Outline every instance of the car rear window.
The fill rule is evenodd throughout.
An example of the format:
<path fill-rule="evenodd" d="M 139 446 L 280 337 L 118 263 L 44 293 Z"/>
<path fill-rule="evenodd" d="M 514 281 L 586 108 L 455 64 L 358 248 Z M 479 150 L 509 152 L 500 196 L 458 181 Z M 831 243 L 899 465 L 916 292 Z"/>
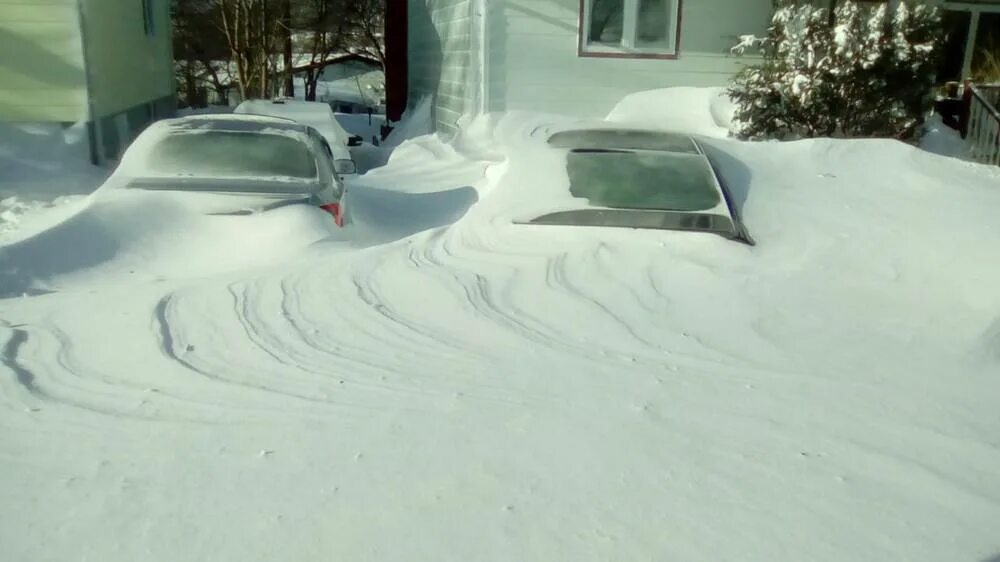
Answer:
<path fill-rule="evenodd" d="M 314 156 L 304 143 L 294 138 L 277 134 L 221 131 L 176 133 L 166 137 L 153 148 L 147 160 L 147 166 L 154 174 L 179 175 L 201 177 L 261 177 L 266 178 L 283 177 L 297 179 L 312 179 L 318 177 Z"/>
<path fill-rule="evenodd" d="M 707 165 L 703 156 L 696 154 L 660 152 L 640 152 L 607 150 L 593 151 L 585 149 L 570 151 L 567 156 L 567 167 L 570 183 L 570 191 L 573 196 L 587 199 L 591 206 L 614 208 L 694 212 L 714 209 L 722 202 L 711 170 Z"/>

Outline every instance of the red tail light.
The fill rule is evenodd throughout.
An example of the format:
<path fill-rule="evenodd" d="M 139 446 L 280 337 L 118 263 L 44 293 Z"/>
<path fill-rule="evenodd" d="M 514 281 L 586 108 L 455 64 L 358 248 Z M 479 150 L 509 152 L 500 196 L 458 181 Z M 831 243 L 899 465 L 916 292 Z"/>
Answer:
<path fill-rule="evenodd" d="M 321 205 L 320 208 L 329 213 L 333 216 L 335 224 L 340 227 L 344 227 L 344 220 L 342 210 L 340 203 L 331 203 L 329 204 Z"/>

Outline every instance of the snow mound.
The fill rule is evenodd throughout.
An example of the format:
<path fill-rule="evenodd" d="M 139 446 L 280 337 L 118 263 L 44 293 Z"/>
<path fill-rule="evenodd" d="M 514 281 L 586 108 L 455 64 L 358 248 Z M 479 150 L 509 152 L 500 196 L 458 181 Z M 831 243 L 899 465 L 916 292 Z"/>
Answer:
<path fill-rule="evenodd" d="M 393 131 L 384 139 L 383 146 L 390 147 L 395 147 L 407 140 L 432 133 L 434 129 L 432 114 L 432 97 L 425 97 L 417 102 L 414 106 L 407 108 L 399 122 L 395 123 Z"/>
<path fill-rule="evenodd" d="M 0 200 L 0 244 L 7 243 L 26 236 L 55 224 L 76 210 L 82 203 L 85 197 L 81 195 L 66 195 L 57 197 L 50 201 L 43 201 L 21 198 L 14 196 Z"/>
<path fill-rule="evenodd" d="M 929 117 L 924 126 L 924 134 L 920 139 L 919 146 L 924 150 L 939 155 L 958 158 L 967 157 L 968 149 L 959 132 L 944 124 L 940 116 L 936 114 Z"/>
<path fill-rule="evenodd" d="M 0 200 L 16 197 L 21 201 L 51 201 L 60 196 L 92 193 L 108 174 L 108 170 L 91 165 L 84 122 L 67 127 L 54 124 L 36 124 L 0 123 Z"/>
<path fill-rule="evenodd" d="M 723 88 L 674 87 L 640 92 L 626 96 L 612 110 L 607 117 L 608 121 L 636 127 L 668 130 L 712 137 L 728 137 L 735 107 Z"/>
<path fill-rule="evenodd" d="M 295 205 L 249 216 L 210 216 L 203 214 L 181 194 L 104 191 L 81 210 L 57 225 L 25 239 L 0 248 L 0 296 L 52 291 L 74 283 L 85 283 L 97 278 L 116 279 L 124 283 L 153 279 L 199 277 L 272 264 L 290 259 L 314 242 L 338 234 L 328 214 L 318 209 Z"/>

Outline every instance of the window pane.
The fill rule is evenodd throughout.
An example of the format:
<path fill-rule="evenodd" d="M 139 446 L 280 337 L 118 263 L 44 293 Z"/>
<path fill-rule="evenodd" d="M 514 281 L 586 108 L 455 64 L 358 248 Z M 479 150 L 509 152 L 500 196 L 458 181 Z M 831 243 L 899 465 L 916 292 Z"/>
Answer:
<path fill-rule="evenodd" d="M 942 15 L 942 26 L 944 30 L 944 40 L 941 47 L 941 54 L 937 71 L 937 78 L 939 83 L 961 80 L 964 52 L 967 40 L 971 16 L 970 12 L 952 11 L 944 11 Z"/>
<path fill-rule="evenodd" d="M 277 177 L 311 179 L 317 176 L 315 160 L 305 144 L 292 138 L 271 134 L 220 132 L 175 134 L 164 138 L 151 152 L 147 165 L 149 169 L 157 174 L 181 175 L 197 177 L 255 177 L 272 178 Z"/>
<path fill-rule="evenodd" d="M 620 46 L 622 38 L 624 15 L 624 0 L 591 0 L 590 28 L 588 32 L 588 42 Z"/>
<path fill-rule="evenodd" d="M 975 42 L 972 66 L 972 78 L 978 81 L 991 83 L 1000 81 L 1000 13 L 981 13 L 979 23 L 978 31 Z"/>
<path fill-rule="evenodd" d="M 639 11 L 637 21 L 637 29 L 636 46 L 642 48 L 670 49 L 674 46 L 670 44 L 670 27 L 675 24 L 671 8 L 673 4 L 673 0 L 639 0 Z"/>

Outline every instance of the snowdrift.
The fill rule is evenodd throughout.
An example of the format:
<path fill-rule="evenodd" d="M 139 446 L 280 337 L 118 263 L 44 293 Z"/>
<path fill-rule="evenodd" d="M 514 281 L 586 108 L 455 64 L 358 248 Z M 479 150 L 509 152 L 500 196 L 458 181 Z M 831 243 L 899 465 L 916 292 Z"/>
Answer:
<path fill-rule="evenodd" d="M 266 238 L 322 236 L 306 216 L 261 216 L 232 230 L 213 230 L 177 207 L 140 221 L 125 204 L 100 205 L 4 255 L 21 265 L 86 234 L 94 245 L 90 278 L 75 277 L 56 294 L 0 301 L 0 342 L 8 377 L 0 377 L 1 481 L 5 487 L 0 540 L 12 559 L 465 560 L 990 560 L 1000 552 L 995 523 L 1000 517 L 997 321 L 1000 316 L 996 170 L 933 155 L 894 141 L 705 142 L 758 244 L 753 248 L 706 234 L 513 225 L 510 218 L 565 199 L 564 158 L 544 145 L 547 134 L 575 124 L 571 118 L 514 113 L 471 121 L 451 143 L 429 135 L 400 143 L 386 166 L 360 178 L 355 194 L 370 196 L 357 224 L 385 233 L 349 251 L 340 243 L 291 246 L 295 258 L 246 272 L 125 285 L 126 263 L 151 268 L 190 262 L 178 248 L 222 240 L 232 259 L 269 254 Z M 54 259 L 36 273 L 59 274 L 63 261 Z M 660 93 L 657 105 L 679 107 L 669 91 Z"/>
<path fill-rule="evenodd" d="M 74 283 L 88 285 L 98 279 L 128 284 L 151 279 L 199 277 L 249 267 L 259 267 L 289 259 L 313 242 L 339 235 L 327 214 L 318 209 L 292 206 L 252 216 L 208 216 L 189 204 L 182 194 L 140 192 L 130 193 L 102 191 L 83 208 L 60 223 L 36 235 L 0 248 L 0 295 L 8 297 L 28 293 L 47 292 Z"/>

